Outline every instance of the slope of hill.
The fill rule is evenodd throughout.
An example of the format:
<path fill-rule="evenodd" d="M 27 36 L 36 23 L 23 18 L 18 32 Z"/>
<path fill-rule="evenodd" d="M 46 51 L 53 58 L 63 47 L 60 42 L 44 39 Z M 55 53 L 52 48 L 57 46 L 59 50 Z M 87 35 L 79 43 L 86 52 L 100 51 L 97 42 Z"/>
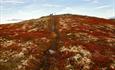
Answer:
<path fill-rule="evenodd" d="M 114 16 L 110 18 L 110 20 L 115 21 L 115 16 Z"/>
<path fill-rule="evenodd" d="M 64 14 L 62 15 L 53 15 L 47 16 L 37 19 L 29 20 L 17 23 L 18 24 L 6 24 L 0 25 L 0 70 L 114 70 L 115 68 L 115 22 L 105 19 L 78 15 Z"/>
<path fill-rule="evenodd" d="M 115 18 L 111 19 L 109 20 L 115 21 Z"/>

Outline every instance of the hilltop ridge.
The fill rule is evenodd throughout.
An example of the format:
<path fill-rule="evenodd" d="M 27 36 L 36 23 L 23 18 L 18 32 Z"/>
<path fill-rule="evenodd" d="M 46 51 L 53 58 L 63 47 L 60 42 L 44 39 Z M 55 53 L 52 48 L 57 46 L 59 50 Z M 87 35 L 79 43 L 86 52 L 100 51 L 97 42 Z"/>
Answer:
<path fill-rule="evenodd" d="M 60 15 L 54 15 L 44 16 L 38 19 L 33 19 L 11 24 L 0 24 L 0 70 L 114 70 L 115 68 L 115 22 L 108 19 L 99 18 L 86 16 L 70 14 L 62 14 Z"/>

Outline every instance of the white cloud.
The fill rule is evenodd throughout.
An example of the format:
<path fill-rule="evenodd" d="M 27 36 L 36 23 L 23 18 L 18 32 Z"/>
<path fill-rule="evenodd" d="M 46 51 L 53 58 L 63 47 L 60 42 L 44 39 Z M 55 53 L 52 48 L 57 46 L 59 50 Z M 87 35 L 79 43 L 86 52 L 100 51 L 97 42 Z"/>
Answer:
<path fill-rule="evenodd" d="M 109 5 L 101 5 L 103 6 L 99 6 L 94 9 L 99 9 L 108 8 L 112 7 Z"/>
<path fill-rule="evenodd" d="M 72 14 L 79 14 L 83 15 L 87 14 L 87 12 L 84 8 L 74 7 L 76 8 L 70 7 L 65 7 L 65 8 L 57 12 L 56 14 L 62 14 L 66 13 L 64 14 L 68 13 L 69 15 L 69 13 Z M 79 9 L 79 10 L 78 11 L 78 9 Z"/>
<path fill-rule="evenodd" d="M 85 0 L 83 1 L 94 3 L 99 3 L 99 0 Z"/>
<path fill-rule="evenodd" d="M 51 4 L 43 4 L 44 7 L 61 7 L 61 5 Z"/>
<path fill-rule="evenodd" d="M 62 14 L 67 13 L 74 14 L 85 15 L 97 17 L 106 18 L 113 16 L 114 14 L 113 9 L 112 11 L 110 7 L 109 9 L 110 6 L 108 5 L 106 6 L 101 6 L 96 8 L 98 9 L 102 9 L 100 10 L 99 10 L 95 12 L 95 9 L 90 9 L 90 10 L 86 8 L 82 8 L 76 7 L 77 8 L 70 7 L 66 7 L 62 10 L 59 11 L 55 14 Z M 103 11 L 102 7 L 103 8 L 105 9 Z M 109 8 L 107 9 L 104 8 Z M 103 14 L 103 12 L 104 12 L 104 13 Z M 111 13 L 111 14 L 110 15 L 110 13 Z"/>
<path fill-rule="evenodd" d="M 24 3 L 24 0 L 0 0 L 0 3 L 3 4 L 9 4 L 7 3 L 14 4 L 19 4 Z"/>
<path fill-rule="evenodd" d="M 13 23 L 22 21 L 22 19 L 19 19 L 13 18 L 11 19 L 1 20 L 1 24 L 9 23 Z"/>
<path fill-rule="evenodd" d="M 23 19 L 19 19 L 13 18 L 6 21 L 19 21 Z"/>
<path fill-rule="evenodd" d="M 10 23 L 18 22 L 24 20 L 32 19 L 41 17 L 42 16 L 48 15 L 48 11 L 43 8 L 36 8 L 38 9 L 32 7 L 36 7 L 34 6 L 30 5 L 20 10 L 15 13 L 6 15 L 2 15 L 0 22 L 1 24 Z M 31 10 L 31 8 L 32 8 L 32 9 Z M 13 15 L 13 16 L 12 17 L 12 15 Z M 10 19 L 9 20 L 9 18 L 10 18 Z"/>

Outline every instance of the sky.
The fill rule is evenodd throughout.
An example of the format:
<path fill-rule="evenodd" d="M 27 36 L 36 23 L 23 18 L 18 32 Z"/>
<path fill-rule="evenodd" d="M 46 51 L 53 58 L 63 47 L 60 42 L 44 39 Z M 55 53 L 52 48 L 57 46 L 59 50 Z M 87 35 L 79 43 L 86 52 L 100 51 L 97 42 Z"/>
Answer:
<path fill-rule="evenodd" d="M 52 13 L 55 14 L 72 14 L 85 15 L 97 17 L 106 18 L 114 17 L 115 15 L 115 0 L 0 0 L 0 23 L 9 23 L 16 22 L 24 20 L 33 19 L 48 15 Z"/>

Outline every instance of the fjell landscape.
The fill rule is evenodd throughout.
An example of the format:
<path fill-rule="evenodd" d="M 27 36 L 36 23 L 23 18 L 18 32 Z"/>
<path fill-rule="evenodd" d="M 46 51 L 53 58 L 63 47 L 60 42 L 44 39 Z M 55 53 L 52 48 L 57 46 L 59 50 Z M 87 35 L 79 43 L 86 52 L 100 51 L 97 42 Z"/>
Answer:
<path fill-rule="evenodd" d="M 31 0 L 33 1 L 28 0 L 22 1 L 24 0 L 0 0 L 1 7 L 0 22 L 0 70 L 115 70 L 115 18 L 114 19 L 115 14 L 114 11 L 115 7 L 112 5 L 115 5 L 114 0 L 107 1 L 107 0 L 102 1 L 98 0 L 70 0 L 72 1 L 66 0 L 61 0 L 57 1 L 51 0 L 41 0 L 43 1 L 35 0 Z"/>

